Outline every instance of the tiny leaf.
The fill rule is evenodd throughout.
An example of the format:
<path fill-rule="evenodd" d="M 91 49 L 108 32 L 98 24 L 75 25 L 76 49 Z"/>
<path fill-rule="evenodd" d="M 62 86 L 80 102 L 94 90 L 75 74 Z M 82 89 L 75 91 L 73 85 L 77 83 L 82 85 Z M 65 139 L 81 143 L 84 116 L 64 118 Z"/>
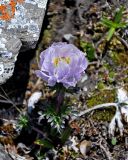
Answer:
<path fill-rule="evenodd" d="M 115 31 L 115 27 L 114 29 L 113 27 L 109 29 L 107 37 L 107 42 L 108 40 L 109 42 L 112 37 Z"/>
<path fill-rule="evenodd" d="M 111 141 L 112 145 L 116 145 L 117 144 L 117 140 L 116 137 L 113 137 Z"/>
<path fill-rule="evenodd" d="M 110 28 L 113 27 L 115 28 L 116 26 L 116 24 L 110 20 L 106 18 L 102 18 L 101 20 L 102 24 L 103 24 Z"/>
<path fill-rule="evenodd" d="M 121 20 L 123 15 L 124 7 L 119 8 L 121 9 L 116 13 L 114 20 L 115 23 L 120 23 Z"/>
<path fill-rule="evenodd" d="M 37 139 L 34 143 L 40 146 L 42 146 L 46 148 L 53 148 L 54 147 L 52 143 L 47 140 L 45 140 Z"/>

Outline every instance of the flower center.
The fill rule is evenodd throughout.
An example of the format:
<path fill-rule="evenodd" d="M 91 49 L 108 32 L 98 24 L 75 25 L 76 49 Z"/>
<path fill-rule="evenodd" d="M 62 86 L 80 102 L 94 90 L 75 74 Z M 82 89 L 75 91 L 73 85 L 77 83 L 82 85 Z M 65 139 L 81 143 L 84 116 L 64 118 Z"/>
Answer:
<path fill-rule="evenodd" d="M 54 57 L 53 63 L 56 68 L 61 60 L 62 61 L 68 64 L 70 64 L 70 60 L 71 61 L 69 57 L 56 57 L 55 59 Z"/>

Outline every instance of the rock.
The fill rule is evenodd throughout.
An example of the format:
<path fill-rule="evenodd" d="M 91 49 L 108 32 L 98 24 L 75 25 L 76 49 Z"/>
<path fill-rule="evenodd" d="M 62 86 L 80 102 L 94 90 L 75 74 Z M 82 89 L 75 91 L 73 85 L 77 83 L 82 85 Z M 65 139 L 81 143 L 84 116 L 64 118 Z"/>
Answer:
<path fill-rule="evenodd" d="M 4 83 L 13 73 L 14 68 L 18 53 L 21 52 L 31 49 L 35 48 L 36 45 L 39 38 L 42 25 L 43 21 L 43 16 L 44 18 L 47 2 L 49 0 L 7 0 L 3 0 L 1 1 L 0 2 L 0 84 Z"/>
<path fill-rule="evenodd" d="M 5 152 L 4 148 L 0 143 L 0 160 L 12 160 L 12 158 L 7 154 L 9 153 Z"/>
<path fill-rule="evenodd" d="M 80 151 L 82 155 L 86 158 L 86 154 L 90 151 L 92 145 L 91 141 L 83 140 L 80 144 Z"/>
<path fill-rule="evenodd" d="M 73 35 L 69 33 L 70 34 L 64 34 L 64 39 L 68 41 L 70 41 L 70 39 L 74 37 Z"/>

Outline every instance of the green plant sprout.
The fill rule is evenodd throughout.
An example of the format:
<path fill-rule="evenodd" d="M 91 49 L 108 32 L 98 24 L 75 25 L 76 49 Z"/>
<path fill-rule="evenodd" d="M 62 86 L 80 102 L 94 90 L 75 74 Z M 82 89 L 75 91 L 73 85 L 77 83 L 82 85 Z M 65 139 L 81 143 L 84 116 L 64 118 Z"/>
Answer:
<path fill-rule="evenodd" d="M 119 9 L 120 10 L 116 12 L 115 16 L 113 21 L 108 19 L 109 18 L 102 18 L 101 22 L 103 22 L 101 23 L 109 28 L 109 30 L 107 36 L 107 41 L 110 41 L 113 35 L 117 29 L 121 28 L 125 28 L 127 25 L 127 23 L 123 22 L 121 22 L 122 20 L 124 8 L 123 6 Z"/>
<path fill-rule="evenodd" d="M 116 137 L 112 137 L 111 143 L 113 146 L 117 144 L 117 140 Z"/>
<path fill-rule="evenodd" d="M 19 128 L 23 129 L 21 128 L 27 128 L 28 126 L 29 120 L 27 116 L 25 115 L 21 115 L 19 118 L 18 124 Z"/>
<path fill-rule="evenodd" d="M 71 115 L 71 109 L 69 107 L 61 106 L 63 110 L 62 109 L 60 114 L 56 113 L 55 108 L 53 106 L 49 107 L 51 106 L 47 107 L 46 111 L 42 112 L 44 113 L 40 112 L 39 113 L 39 121 L 43 119 L 47 119 L 47 121 L 51 126 L 51 127 L 56 129 L 58 131 L 56 132 L 62 133 L 62 132 L 65 127 L 64 128 L 65 124 L 65 120 L 67 119 L 68 121 L 69 117 L 70 113 Z"/>

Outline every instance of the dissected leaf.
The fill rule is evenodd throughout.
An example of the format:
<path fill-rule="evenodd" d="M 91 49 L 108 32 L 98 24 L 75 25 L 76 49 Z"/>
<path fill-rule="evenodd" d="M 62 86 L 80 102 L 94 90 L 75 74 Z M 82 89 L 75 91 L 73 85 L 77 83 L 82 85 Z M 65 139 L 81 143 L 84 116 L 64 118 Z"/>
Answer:
<path fill-rule="evenodd" d="M 24 128 L 28 127 L 29 119 L 27 115 L 21 115 L 18 121 L 18 125 L 20 128 Z"/>

